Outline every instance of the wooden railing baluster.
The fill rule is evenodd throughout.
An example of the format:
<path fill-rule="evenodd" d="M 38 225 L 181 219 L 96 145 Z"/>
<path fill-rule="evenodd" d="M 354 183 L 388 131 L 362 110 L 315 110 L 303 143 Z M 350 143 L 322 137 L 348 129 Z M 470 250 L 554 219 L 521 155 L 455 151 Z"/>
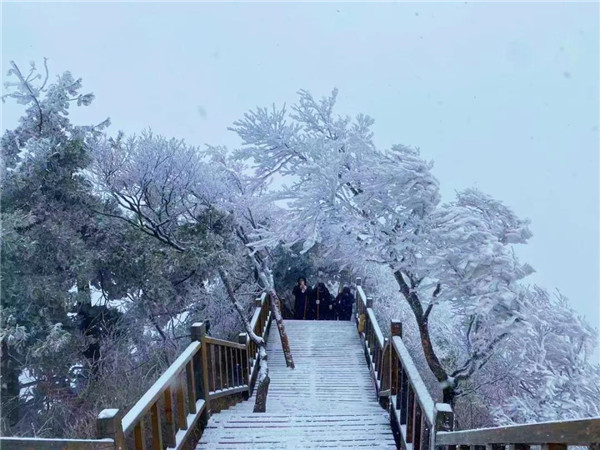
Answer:
<path fill-rule="evenodd" d="M 413 443 L 413 435 L 414 413 L 413 409 L 414 407 L 414 393 L 409 383 L 407 389 L 406 415 L 407 419 L 406 424 L 406 439 L 408 443 Z"/>
<path fill-rule="evenodd" d="M 151 418 L 152 440 L 152 446 L 153 450 L 163 450 L 162 427 L 160 410 L 158 400 L 152 405 L 151 412 Z"/>
<path fill-rule="evenodd" d="M 211 409 L 210 404 L 209 368 L 208 363 L 208 345 L 206 341 L 206 327 L 204 323 L 202 323 L 192 327 L 192 339 L 201 342 L 200 356 L 201 360 L 202 384 L 202 397 L 205 403 L 204 413 L 202 419 L 205 426 L 208 421 Z"/>
<path fill-rule="evenodd" d="M 164 438 L 165 442 L 168 447 L 175 447 L 176 443 L 176 437 L 174 414 L 172 392 L 170 387 L 167 387 L 164 392 L 165 416 L 167 426 L 166 431 Z"/>
<path fill-rule="evenodd" d="M 432 427 L 430 425 L 427 421 L 424 414 L 421 414 L 420 427 L 421 431 L 420 436 L 420 448 L 423 450 L 429 450 L 431 445 L 431 431 Z"/>
<path fill-rule="evenodd" d="M 218 356 L 217 360 L 219 375 L 218 373 L 219 385 L 219 390 L 223 390 L 224 388 L 223 371 L 223 350 L 221 346 L 214 346 L 217 348 L 218 352 Z"/>
<path fill-rule="evenodd" d="M 238 349 L 231 348 L 233 349 L 230 349 L 230 361 L 231 372 L 230 374 L 231 384 L 232 388 L 237 386 L 236 377 L 236 362 L 235 364 L 236 356 Z"/>
<path fill-rule="evenodd" d="M 135 426 L 134 431 L 134 446 L 135 450 L 145 450 L 146 448 L 145 425 L 143 417 Z"/>
<path fill-rule="evenodd" d="M 187 392 L 188 396 L 188 406 L 191 414 L 196 414 L 196 402 L 197 398 L 195 386 L 194 366 L 193 359 L 187 364 L 186 369 Z"/>
<path fill-rule="evenodd" d="M 178 425 L 179 429 L 183 430 L 187 430 L 187 414 L 185 402 L 184 383 L 181 376 L 178 376 L 176 382 L 177 380 L 176 388 L 177 405 Z"/>
<path fill-rule="evenodd" d="M 567 450 L 567 447 L 569 447 L 565 444 L 554 444 L 550 443 L 552 444 L 544 444 L 541 446 L 541 450 Z"/>
<path fill-rule="evenodd" d="M 412 431 L 413 439 L 413 449 L 418 450 L 421 448 L 421 417 L 422 413 L 421 412 L 421 408 L 418 401 L 413 401 L 413 410 L 412 414 L 413 418 L 413 433 Z"/>
<path fill-rule="evenodd" d="M 212 387 L 211 391 L 216 391 L 217 389 L 216 374 L 216 354 L 215 356 L 216 351 L 215 346 L 209 344 L 208 347 L 210 351 L 210 371 L 212 382 Z"/>
<path fill-rule="evenodd" d="M 407 410 L 409 393 L 408 395 L 409 388 L 409 384 L 408 380 L 407 375 L 402 367 L 400 363 L 402 377 L 401 380 L 402 380 L 401 391 L 399 400 L 400 406 L 400 424 L 407 424 L 408 418 L 408 414 Z"/>

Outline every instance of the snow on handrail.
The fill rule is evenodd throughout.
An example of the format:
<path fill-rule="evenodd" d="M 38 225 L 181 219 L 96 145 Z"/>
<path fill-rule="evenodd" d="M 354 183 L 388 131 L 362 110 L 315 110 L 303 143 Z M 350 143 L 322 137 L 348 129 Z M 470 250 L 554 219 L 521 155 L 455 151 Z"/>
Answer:
<path fill-rule="evenodd" d="M 245 350 L 246 348 L 245 344 L 244 344 L 233 342 L 211 337 L 205 337 L 205 342 L 216 345 L 238 349 Z"/>
<path fill-rule="evenodd" d="M 136 403 L 122 419 L 122 427 L 125 434 L 132 430 L 141 417 L 142 418 L 168 387 L 172 384 L 174 379 L 184 370 L 187 364 L 201 348 L 201 343 L 197 341 L 191 343 L 140 399 Z"/>
<path fill-rule="evenodd" d="M 372 325 L 373 329 L 373 330 L 378 341 L 380 348 L 383 349 L 385 343 L 383 334 L 378 323 L 374 312 L 372 308 L 367 308 L 367 314 Z"/>
<path fill-rule="evenodd" d="M 520 443 L 518 444 L 542 445 L 550 443 L 556 444 L 579 445 L 586 445 L 600 443 L 600 417 L 592 418 L 523 424 L 497 427 L 436 433 L 436 445 L 472 445 L 483 444 L 481 445 Z"/>
<path fill-rule="evenodd" d="M 356 287 L 357 291 L 357 296 L 363 304 L 366 309 L 366 307 L 367 297 L 361 285 Z"/>
<path fill-rule="evenodd" d="M 267 299 L 267 293 L 263 292 L 259 298 L 260 302 L 260 305 L 257 305 L 254 312 L 250 322 L 250 325 L 253 330 L 255 329 L 255 326 L 259 319 L 262 308 L 262 307 Z"/>
<path fill-rule="evenodd" d="M 109 438 L 99 439 L 66 439 L 50 438 L 16 437 L 10 437 L 2 436 L 0 439 L 0 446 L 3 450 L 24 449 L 32 448 L 43 449 L 70 448 L 97 450 L 109 449 L 114 450 L 115 446 L 114 440 Z"/>
<path fill-rule="evenodd" d="M 434 424 L 435 408 L 435 404 L 424 383 L 413 361 L 400 336 L 393 336 L 392 339 L 393 346 L 402 363 L 403 368 L 415 393 L 415 398 L 419 401 L 420 405 L 430 424 Z"/>

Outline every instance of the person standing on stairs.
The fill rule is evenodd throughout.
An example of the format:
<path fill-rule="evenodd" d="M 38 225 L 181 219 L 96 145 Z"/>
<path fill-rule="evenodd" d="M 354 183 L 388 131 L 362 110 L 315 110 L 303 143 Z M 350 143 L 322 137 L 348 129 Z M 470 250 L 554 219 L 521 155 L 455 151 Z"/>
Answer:
<path fill-rule="evenodd" d="M 304 277 L 301 277 L 297 279 L 298 284 L 294 288 L 292 292 L 295 298 L 294 309 L 294 319 L 299 320 L 304 320 L 308 319 L 311 314 L 309 302 L 310 293 L 310 289 L 308 286 Z"/>
<path fill-rule="evenodd" d="M 352 310 L 355 300 L 354 296 L 348 286 L 344 286 L 342 290 L 335 299 L 334 306 L 338 320 L 348 321 L 351 320 Z"/>
<path fill-rule="evenodd" d="M 323 282 L 318 282 L 313 290 L 313 299 L 312 303 L 315 312 L 314 319 L 319 320 L 332 320 L 335 318 L 333 306 L 332 297 L 329 291 Z"/>

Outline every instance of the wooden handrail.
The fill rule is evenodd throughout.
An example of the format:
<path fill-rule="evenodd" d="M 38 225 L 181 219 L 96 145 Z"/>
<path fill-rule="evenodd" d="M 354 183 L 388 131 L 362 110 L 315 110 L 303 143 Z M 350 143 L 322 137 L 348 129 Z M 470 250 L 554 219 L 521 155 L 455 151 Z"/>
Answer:
<path fill-rule="evenodd" d="M 166 389 L 170 387 L 174 379 L 184 371 L 188 362 L 197 354 L 201 347 L 201 342 L 192 342 L 150 388 L 136 403 L 122 419 L 123 432 L 126 434 L 130 432 L 139 421 L 163 395 Z"/>
<path fill-rule="evenodd" d="M 200 382 L 199 371 L 205 372 L 207 366 L 202 363 L 201 357 L 207 345 L 203 341 L 205 337 L 205 325 L 201 323 L 194 323 L 191 328 L 192 341 L 180 355 L 124 416 L 120 422 L 119 438 L 115 439 L 117 449 L 124 448 L 125 438 L 129 435 L 133 434 L 133 442 L 136 449 L 144 449 L 146 444 L 146 421 L 149 420 L 153 448 L 159 449 L 165 447 L 179 449 L 183 447 L 201 417 L 207 418 L 208 397 Z M 158 403 L 163 399 L 163 409 Z"/>
<path fill-rule="evenodd" d="M 357 288 L 356 303 L 357 301 L 356 314 L 357 324 L 359 327 L 360 334 L 371 375 L 378 397 L 385 399 L 389 394 L 389 385 L 386 373 L 390 365 L 386 363 L 386 356 L 389 352 L 389 348 L 388 341 L 384 337 L 372 307 L 373 299 L 365 295 L 363 288 L 357 282 Z"/>
<path fill-rule="evenodd" d="M 372 308 L 367 308 L 367 315 L 372 327 L 374 335 L 377 340 L 378 345 L 383 348 L 385 344 L 385 340 L 382 332 L 378 323 L 376 319 L 375 314 Z"/>
<path fill-rule="evenodd" d="M 373 309 L 373 299 L 367 296 L 357 279 L 356 300 L 356 318 L 372 378 L 382 405 L 387 405 L 390 413 L 390 420 L 399 446 L 406 449 L 409 444 L 415 450 L 432 449 L 435 442 L 435 431 L 452 429 L 453 415 L 449 405 L 441 403 L 436 404 L 427 389 L 411 357 L 402 340 L 402 322 L 391 321 L 391 336 L 388 340 L 384 337 Z"/>
<path fill-rule="evenodd" d="M 422 410 L 430 424 L 433 423 L 435 408 L 435 404 L 423 381 L 400 336 L 393 336 L 392 339 L 393 349 L 398 358 L 398 360 L 407 377 L 407 381 L 414 392 Z"/>
<path fill-rule="evenodd" d="M 210 344 L 217 345 L 224 347 L 229 347 L 235 349 L 240 349 L 245 350 L 245 345 L 243 344 L 233 342 L 215 338 L 211 337 L 206 337 L 204 341 Z"/>
<path fill-rule="evenodd" d="M 435 403 L 424 383 L 402 339 L 402 322 L 392 320 L 390 340 L 384 338 L 372 308 L 373 300 L 366 295 L 358 278 L 356 293 L 356 311 L 355 316 L 365 351 L 365 355 L 379 396 L 388 398 L 391 423 L 399 447 L 417 450 L 431 450 L 435 449 L 452 450 L 465 450 L 469 445 L 471 450 L 479 450 L 480 446 L 488 446 L 488 450 L 503 450 L 507 446 L 507 450 L 529 450 L 530 445 L 541 445 L 543 450 L 567 450 L 567 445 L 583 445 L 595 450 L 600 450 L 600 418 L 560 421 L 469 430 L 453 431 L 453 413 L 450 405 L 443 403 Z"/>
<path fill-rule="evenodd" d="M 259 337 L 265 339 L 271 322 L 271 311 L 269 303 L 270 300 L 267 293 L 263 292 L 261 296 L 255 300 L 256 307 L 251 320 L 250 325 L 254 333 Z M 248 339 L 248 355 L 247 359 L 249 368 L 249 395 L 253 392 L 258 372 L 259 348 L 254 342 Z"/>
<path fill-rule="evenodd" d="M 568 445 L 578 445 L 591 446 L 600 444 L 600 417 L 596 418 L 514 425 L 510 426 L 448 432 L 437 432 L 436 437 L 436 445 L 519 445 L 519 449 L 531 445 L 545 445 L 550 444 L 562 446 L 555 449 L 564 448 Z"/>
<path fill-rule="evenodd" d="M 0 437 L 0 448 L 3 450 L 59 450 L 67 449 L 80 450 L 114 450 L 115 446 L 113 439 L 59 439 L 37 438 L 4 437 Z"/>

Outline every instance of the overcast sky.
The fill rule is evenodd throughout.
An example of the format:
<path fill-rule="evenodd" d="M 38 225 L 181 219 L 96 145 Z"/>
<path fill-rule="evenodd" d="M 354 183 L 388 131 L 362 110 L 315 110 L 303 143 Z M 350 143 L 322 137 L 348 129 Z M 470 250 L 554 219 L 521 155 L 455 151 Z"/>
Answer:
<path fill-rule="evenodd" d="M 25 67 L 31 59 L 39 63 L 47 56 L 52 74 L 68 70 L 84 80 L 84 90 L 97 94 L 93 106 L 72 113 L 74 123 L 98 123 L 108 116 L 112 119 L 111 132 L 136 133 L 149 126 L 158 133 L 185 139 L 192 144 L 223 144 L 234 148 L 240 141 L 225 129 L 252 107 L 295 102 L 297 89 L 307 89 L 317 96 L 327 95 L 335 86 L 340 89 L 338 112 L 345 114 L 367 113 L 375 118 L 376 143 L 383 149 L 397 143 L 421 147 L 422 156 L 435 161 L 434 172 L 440 181 L 444 201 L 451 201 L 455 191 L 474 186 L 505 202 L 521 216 L 531 218 L 534 238 L 517 253 L 538 271 L 529 279 L 551 290 L 557 288 L 570 298 L 574 307 L 597 327 L 600 323 L 599 272 L 599 36 L 597 3 L 281 3 L 3 3 L 2 29 L 3 81 L 10 59 Z M 14 127 L 22 109 L 9 102 L 2 106 L 3 129 Z"/>

